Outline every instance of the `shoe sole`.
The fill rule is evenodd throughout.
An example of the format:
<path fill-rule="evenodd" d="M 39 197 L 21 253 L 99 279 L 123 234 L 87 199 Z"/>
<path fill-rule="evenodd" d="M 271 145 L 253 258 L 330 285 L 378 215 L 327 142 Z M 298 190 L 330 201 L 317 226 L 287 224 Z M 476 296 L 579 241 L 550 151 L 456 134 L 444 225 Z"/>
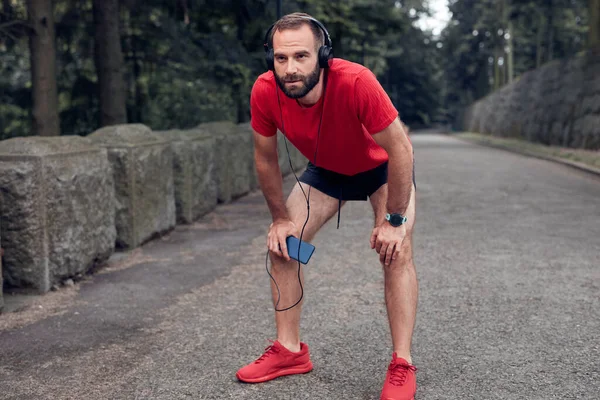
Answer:
<path fill-rule="evenodd" d="M 380 399 L 381 400 L 397 400 L 392 398 L 387 397 L 383 398 L 382 396 Z M 413 397 L 409 400 L 415 400 L 415 397 Z"/>
<path fill-rule="evenodd" d="M 258 378 L 246 379 L 248 378 L 243 378 L 236 372 L 236 376 L 240 381 L 248 383 L 260 383 L 264 382 L 283 376 L 297 374 L 302 374 L 310 372 L 313 368 L 313 364 L 309 361 L 308 363 L 297 366 L 291 368 L 287 368 L 279 370 L 271 374 Z"/>
<path fill-rule="evenodd" d="M 393 399 L 390 397 L 382 397 L 378 400 L 395 400 L 397 399 Z M 415 400 L 414 396 L 413 398 L 409 399 L 411 400 Z"/>

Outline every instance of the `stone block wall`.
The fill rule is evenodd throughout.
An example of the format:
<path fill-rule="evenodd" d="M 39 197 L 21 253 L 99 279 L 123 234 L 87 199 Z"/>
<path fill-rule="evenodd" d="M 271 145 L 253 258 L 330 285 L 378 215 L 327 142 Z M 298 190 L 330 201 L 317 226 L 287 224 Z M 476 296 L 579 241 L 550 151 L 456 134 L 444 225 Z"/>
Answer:
<path fill-rule="evenodd" d="M 286 175 L 292 172 L 292 168 L 290 166 L 290 162 L 295 171 L 301 169 L 307 166 L 308 159 L 301 154 L 294 146 L 292 143 L 287 140 L 281 132 L 278 132 L 278 147 L 279 163 L 282 174 Z"/>
<path fill-rule="evenodd" d="M 476 102 L 466 110 L 463 122 L 463 129 L 468 131 L 489 134 L 502 137 L 515 137 L 549 145 L 600 150 L 600 48 L 585 53 L 575 58 L 554 61 L 536 70 L 527 72 L 512 83 Z"/>
<path fill-rule="evenodd" d="M 177 223 L 186 224 L 191 223 L 213 209 L 217 204 L 217 185 L 215 179 L 215 147 L 216 139 L 206 131 L 198 128 L 190 131 L 172 130 L 158 133 L 170 141 L 173 154 L 173 168 L 174 188 Z"/>
<path fill-rule="evenodd" d="M 251 191 L 259 188 L 258 177 L 254 162 L 254 146 L 253 131 L 249 123 L 245 123 L 243 124 L 239 124 L 238 127 L 239 132 L 249 141 L 249 154 L 245 155 L 248 157 L 248 166 L 249 186 Z"/>
<path fill-rule="evenodd" d="M 109 258 L 115 251 L 137 247 L 154 236 L 169 231 L 178 224 L 189 224 L 213 210 L 219 202 L 225 203 L 259 188 L 254 161 L 253 137 L 251 125 L 215 122 L 201 125 L 193 129 L 155 132 L 140 123 L 111 126 L 97 130 L 85 138 L 77 136 L 15 138 L 0 142 L 0 225 L 4 255 L 0 262 L 0 288 L 3 278 L 8 287 L 33 288 L 41 293 L 47 292 L 53 285 L 86 272 Z M 279 161 L 283 176 L 291 172 L 283 137 L 279 132 L 278 143 Z M 307 159 L 288 142 L 293 169 L 300 170 L 306 166 Z M 0 290 L 0 311 L 3 305 Z"/>
<path fill-rule="evenodd" d="M 252 136 L 245 130 L 230 122 L 224 121 L 200 124 L 197 128 L 207 131 L 209 136 L 215 138 L 215 179 L 217 186 L 217 197 L 219 203 L 226 203 L 249 192 L 252 178 L 251 175 L 251 160 L 253 152 Z"/>
<path fill-rule="evenodd" d="M 176 218 L 173 175 L 173 156 L 170 142 L 141 124 L 111 126 L 100 129 L 88 136 L 93 143 L 108 150 L 108 157 L 113 169 L 117 204 L 116 213 L 117 247 L 130 249 L 138 246 L 157 235 L 170 230 L 176 225 Z"/>
<path fill-rule="evenodd" d="M 0 142 L 0 223 L 2 227 L 3 275 L 5 282 L 12 286 L 32 288 L 42 293 L 50 290 L 51 286 L 64 278 L 85 272 L 107 259 L 112 253 L 116 237 L 115 220 L 115 205 L 113 177 L 106 150 L 96 147 L 87 138 L 62 136 L 50 138 L 42 137 L 15 138 Z"/>

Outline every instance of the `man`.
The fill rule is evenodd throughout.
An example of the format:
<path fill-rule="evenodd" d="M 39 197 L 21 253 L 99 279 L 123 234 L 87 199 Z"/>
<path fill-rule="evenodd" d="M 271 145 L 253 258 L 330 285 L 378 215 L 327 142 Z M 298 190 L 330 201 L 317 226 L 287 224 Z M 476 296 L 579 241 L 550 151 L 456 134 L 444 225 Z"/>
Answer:
<path fill-rule="evenodd" d="M 268 33 L 268 62 L 272 70 L 258 77 L 251 92 L 251 124 L 254 131 L 255 163 L 260 184 L 272 216 L 267 239 L 272 266 L 272 275 L 279 287 L 272 285 L 273 300 L 285 306 L 293 305 L 301 297 L 297 261 L 291 260 L 286 245 L 286 238 L 291 235 L 308 242 L 346 201 L 370 199 L 375 217 L 370 246 L 377 252 L 384 271 L 386 304 L 392 338 L 393 352 L 380 398 L 398 400 L 413 399 L 416 389 L 416 369 L 412 364 L 410 349 L 417 305 L 417 281 L 412 255 L 412 232 L 415 220 L 415 194 L 412 145 L 392 103 L 372 72 L 363 66 L 340 59 L 333 59 L 329 54 L 331 43 L 325 28 L 306 14 L 293 13 L 278 20 Z M 252 383 L 263 382 L 282 376 L 312 371 L 308 345 L 300 342 L 299 331 L 301 308 L 300 304 L 275 314 L 277 339 L 260 358 L 237 371 L 238 380 Z M 277 150 L 277 128 L 311 161 L 285 202 Z M 307 222 L 307 192 L 310 193 L 310 215 Z"/>

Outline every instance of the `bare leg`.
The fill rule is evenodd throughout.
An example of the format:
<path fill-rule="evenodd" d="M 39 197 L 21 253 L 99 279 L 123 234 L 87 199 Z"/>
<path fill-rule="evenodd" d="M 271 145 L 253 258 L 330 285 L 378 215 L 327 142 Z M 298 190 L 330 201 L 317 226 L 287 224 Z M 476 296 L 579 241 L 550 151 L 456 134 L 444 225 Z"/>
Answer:
<path fill-rule="evenodd" d="M 411 354 L 411 348 L 412 336 L 415 324 L 418 295 L 418 285 L 413 258 L 412 236 L 416 213 L 415 208 L 415 189 L 413 185 L 407 216 L 407 233 L 400 250 L 399 257 L 388 266 L 383 266 L 385 282 L 385 298 L 394 351 L 401 357 L 412 363 Z M 370 197 L 375 215 L 375 227 L 385 221 L 386 205 L 388 193 L 386 184 Z"/>
<path fill-rule="evenodd" d="M 287 262 L 283 259 L 271 253 L 271 273 L 280 289 L 280 299 L 276 309 L 280 310 L 290 307 L 298 301 L 301 295 L 301 291 L 298 279 L 298 262 L 294 260 Z M 311 187 L 310 198 L 310 218 L 304 229 L 302 240 L 310 243 L 318 231 L 335 213 L 338 208 L 338 199 L 333 198 Z M 302 301 L 299 304 L 288 310 L 275 313 L 278 341 L 291 351 L 300 351 L 300 345 L 299 331 Z M 307 214 L 306 199 L 300 187 L 297 183 L 290 194 L 286 203 L 290 217 L 298 229 L 298 237 L 306 220 Z M 271 286 L 274 306 L 278 298 L 277 288 L 271 279 Z M 308 185 L 302 183 L 304 193 L 308 196 Z M 300 276 L 304 288 L 304 282 L 302 268 L 300 268 Z"/>

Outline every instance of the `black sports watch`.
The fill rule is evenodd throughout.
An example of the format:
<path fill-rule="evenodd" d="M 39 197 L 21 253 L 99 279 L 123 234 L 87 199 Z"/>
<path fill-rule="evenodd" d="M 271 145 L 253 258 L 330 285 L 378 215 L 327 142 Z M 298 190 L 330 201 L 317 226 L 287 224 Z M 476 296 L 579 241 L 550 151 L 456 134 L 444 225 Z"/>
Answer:
<path fill-rule="evenodd" d="M 402 214 L 393 213 L 391 214 L 387 213 L 385 218 L 392 226 L 397 227 L 407 222 L 407 218 L 406 217 L 401 215 Z"/>

